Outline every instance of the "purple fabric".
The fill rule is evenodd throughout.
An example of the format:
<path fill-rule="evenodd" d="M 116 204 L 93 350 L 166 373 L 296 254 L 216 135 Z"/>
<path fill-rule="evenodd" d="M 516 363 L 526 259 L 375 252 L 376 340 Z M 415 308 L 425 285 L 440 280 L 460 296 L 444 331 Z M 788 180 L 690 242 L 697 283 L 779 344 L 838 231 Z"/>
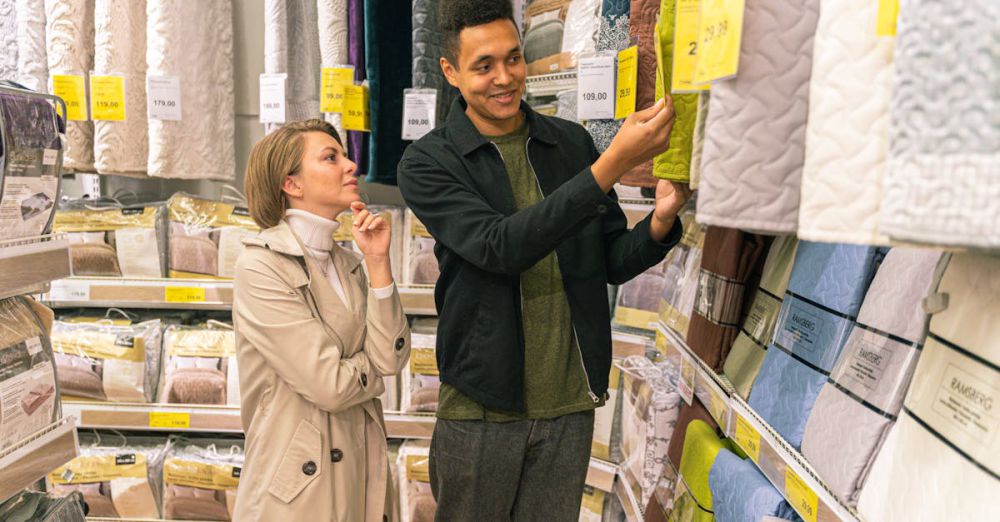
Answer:
<path fill-rule="evenodd" d="M 364 0 L 348 0 L 348 28 L 349 62 L 354 65 L 355 81 L 361 81 L 365 79 L 365 67 L 364 24 L 363 20 L 364 10 Z M 350 158 L 358 164 L 358 176 L 364 178 L 367 172 L 367 138 L 366 133 L 354 131 L 348 131 L 348 153 Z"/>

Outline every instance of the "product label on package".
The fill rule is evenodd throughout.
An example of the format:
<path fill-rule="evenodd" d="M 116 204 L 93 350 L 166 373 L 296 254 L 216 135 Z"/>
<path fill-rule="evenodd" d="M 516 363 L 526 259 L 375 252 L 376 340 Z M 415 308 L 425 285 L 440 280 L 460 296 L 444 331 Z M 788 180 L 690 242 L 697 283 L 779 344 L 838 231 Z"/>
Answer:
<path fill-rule="evenodd" d="M 0 425 L 0 450 L 21 440 L 51 423 L 55 402 L 55 377 L 52 363 L 41 349 L 41 338 L 33 337 L 20 343 L 0 349 L 0 417 L 3 421 Z"/>
<path fill-rule="evenodd" d="M 76 457 L 65 465 L 51 472 L 48 477 L 51 483 L 58 485 L 91 483 L 104 482 L 122 478 L 147 479 L 147 458 L 145 454 L 139 453 L 121 453 L 104 455 Z"/>
<path fill-rule="evenodd" d="M 955 427 L 961 430 L 978 442 L 986 444 L 990 443 L 997 433 L 998 424 L 997 403 L 1000 399 L 1000 388 L 975 376 L 956 365 L 950 363 L 945 370 L 942 382 L 938 388 L 933 410 Z"/>
<path fill-rule="evenodd" d="M 168 485 L 174 485 L 214 490 L 234 490 L 238 489 L 241 467 L 235 466 L 209 463 L 177 458 L 168 458 L 164 463 L 164 483 Z"/>
<path fill-rule="evenodd" d="M 169 356 L 192 357 L 235 357 L 235 336 L 233 330 L 191 329 L 168 329 L 164 334 L 165 353 Z"/>
<path fill-rule="evenodd" d="M 430 482 L 429 471 L 429 456 L 425 455 L 415 455 L 411 454 L 406 456 L 405 461 L 406 475 L 408 480 L 413 481 L 428 483 Z"/>
<path fill-rule="evenodd" d="M 767 346 L 773 339 L 775 322 L 781 307 L 781 302 L 765 292 L 758 291 L 744 321 L 743 329 L 750 337 L 760 345 Z"/>
<path fill-rule="evenodd" d="M 112 332 L 95 330 L 58 330 L 52 332 L 52 339 L 53 351 L 93 359 L 114 359 L 141 363 L 145 361 L 145 350 L 144 339 L 140 337 L 124 336 Z"/>

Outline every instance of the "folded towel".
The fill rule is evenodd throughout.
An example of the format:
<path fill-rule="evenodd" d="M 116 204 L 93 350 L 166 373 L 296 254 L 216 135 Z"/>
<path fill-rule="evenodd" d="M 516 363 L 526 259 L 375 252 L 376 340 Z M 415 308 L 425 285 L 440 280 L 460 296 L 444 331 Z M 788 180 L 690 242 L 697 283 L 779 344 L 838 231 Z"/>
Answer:
<path fill-rule="evenodd" d="M 709 479 L 715 517 L 718 522 L 756 522 L 771 516 L 786 518 L 790 520 L 801 520 L 782 495 L 750 460 L 741 458 L 732 452 L 724 449 L 719 452 L 711 468 Z"/>
<path fill-rule="evenodd" d="M 868 291 L 854 327 L 832 373 L 817 399 L 806 425 L 802 445 L 802 452 L 831 489 L 845 502 L 854 504 L 872 460 L 899 411 L 926 334 L 927 316 L 923 306 L 924 297 L 934 290 L 942 254 L 937 251 L 898 247 L 888 251 Z"/>
<path fill-rule="evenodd" d="M 859 497 L 858 510 L 864 519 L 890 522 L 916 520 L 1000 520 L 1000 437 L 996 436 L 999 425 L 994 409 L 1000 396 L 1000 294 L 1000 259 L 985 255 L 953 253 L 937 291 L 948 296 L 946 309 L 932 317 L 928 334 L 899 418 L 875 460 Z"/>
<path fill-rule="evenodd" d="M 739 333 L 724 363 L 723 370 L 741 396 L 745 398 L 749 396 L 752 385 L 758 374 L 768 346 L 773 340 L 775 326 L 790 276 L 798 244 L 798 240 L 793 236 L 779 236 L 773 241 L 764 264 L 759 286 L 755 292 Z"/>

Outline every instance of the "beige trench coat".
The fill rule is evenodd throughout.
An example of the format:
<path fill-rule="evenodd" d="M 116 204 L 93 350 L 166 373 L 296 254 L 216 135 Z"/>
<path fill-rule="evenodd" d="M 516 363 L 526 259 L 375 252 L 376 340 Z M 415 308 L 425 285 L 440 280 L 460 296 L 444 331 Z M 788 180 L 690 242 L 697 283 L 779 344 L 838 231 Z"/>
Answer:
<path fill-rule="evenodd" d="M 233 312 L 242 400 L 241 405 L 242 426 L 246 434 L 246 457 L 238 492 L 234 520 L 278 522 L 311 521 L 377 522 L 398 520 L 397 499 L 388 469 L 386 435 L 379 397 L 384 391 L 382 376 L 399 373 L 410 355 L 410 333 L 397 293 L 386 299 L 378 299 L 369 292 L 359 256 L 335 245 L 332 257 L 351 307 L 345 307 L 318 267 L 305 253 L 290 227 L 284 222 L 244 240 L 245 248 L 236 265 Z"/>

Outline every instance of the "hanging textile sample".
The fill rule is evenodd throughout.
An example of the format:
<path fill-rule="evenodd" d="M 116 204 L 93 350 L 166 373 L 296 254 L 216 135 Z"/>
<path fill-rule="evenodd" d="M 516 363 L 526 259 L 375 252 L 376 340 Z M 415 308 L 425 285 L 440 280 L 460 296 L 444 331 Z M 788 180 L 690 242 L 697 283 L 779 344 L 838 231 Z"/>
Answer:
<path fill-rule="evenodd" d="M 16 16 L 16 39 L 18 47 L 16 68 L 18 82 L 28 88 L 40 92 L 48 92 L 48 63 L 46 45 L 46 19 L 45 0 L 15 0 Z"/>
<path fill-rule="evenodd" d="M 94 0 L 45 0 L 46 27 L 45 31 L 48 67 L 50 74 L 79 75 L 86 79 L 94 67 Z M 94 122 L 89 121 L 68 121 L 66 125 L 66 144 L 63 163 L 63 170 L 68 171 L 94 172 Z"/>
<path fill-rule="evenodd" d="M 410 71 L 412 56 L 412 16 L 410 4 L 398 5 L 393 9 L 378 9 L 376 0 L 365 0 L 364 6 L 365 22 L 365 61 L 369 84 L 369 105 L 371 125 L 370 146 L 368 157 L 367 181 L 396 185 L 396 169 L 407 143 L 402 140 L 403 90 L 411 86 L 411 76 L 399 71 Z"/>
<path fill-rule="evenodd" d="M 347 0 L 348 22 L 348 62 L 354 66 L 354 82 L 362 82 L 366 77 L 365 54 L 364 17 L 364 0 Z M 368 170 L 368 147 L 369 137 L 367 133 L 356 131 L 348 131 L 348 156 L 358 165 L 357 176 L 362 177 Z"/>
<path fill-rule="evenodd" d="M 671 130 L 669 148 L 654 159 L 653 175 L 658 178 L 681 182 L 689 182 L 694 129 L 697 112 L 698 94 L 673 94 L 672 98 L 675 114 L 675 119 Z M 656 100 L 669 94 L 673 67 L 674 34 L 676 15 L 676 0 L 662 0 L 660 10 L 660 18 L 656 31 L 659 48 L 659 62 L 657 67 Z"/>
<path fill-rule="evenodd" d="M 629 26 L 630 0 L 604 0 L 602 4 L 601 18 L 596 47 L 596 52 L 607 51 L 621 51 L 628 47 L 629 39 Z M 622 125 L 620 120 L 592 120 L 587 122 L 586 127 L 593 139 L 597 150 L 602 153 L 606 150 Z"/>
<path fill-rule="evenodd" d="M 287 74 L 285 85 L 285 117 L 288 122 L 298 121 L 320 117 L 320 82 L 321 64 L 317 4 L 316 0 L 266 0 L 264 7 L 265 20 L 264 35 L 265 74 Z M 279 128 L 282 124 L 268 123 L 265 131 L 269 133 Z"/>
<path fill-rule="evenodd" d="M 10 1 L 0 3 L 0 80 L 16 80 L 17 76 L 18 53 L 17 30 L 17 20 L 16 16 L 17 12 L 15 3 Z"/>
<path fill-rule="evenodd" d="M 746 0 L 738 74 L 735 78 L 713 82 L 707 124 L 711 131 L 706 136 L 703 150 L 699 186 L 698 222 L 765 233 L 781 234 L 794 233 L 798 223 L 799 190 L 803 160 L 813 41 L 820 4 L 819 0 L 795 0 L 776 10 L 767 0 Z"/>
<path fill-rule="evenodd" d="M 125 121 L 95 121 L 94 154 L 97 173 L 145 177 L 147 171 L 148 149 L 148 134 L 146 80 L 146 30 L 147 0 L 95 0 L 95 74 L 119 76 L 123 77 L 125 108 Z"/>
<path fill-rule="evenodd" d="M 433 89 L 437 91 L 436 121 L 440 125 L 445 119 L 454 99 L 460 95 L 457 89 L 449 84 L 443 74 L 439 61 L 443 55 L 443 36 L 440 30 L 438 20 L 438 2 L 431 0 L 413 0 L 412 9 L 413 38 L 412 43 L 412 65 L 413 87 Z"/>
<path fill-rule="evenodd" d="M 345 65 L 349 63 L 348 32 L 348 10 L 346 0 L 317 0 L 317 16 L 320 59 L 322 67 L 332 67 L 336 65 Z M 348 139 L 342 123 L 342 113 L 325 113 L 324 118 L 336 128 L 346 153 L 348 149 Z"/>
<path fill-rule="evenodd" d="M 235 122 L 232 0 L 203 0 L 194 5 L 180 0 L 165 0 L 147 3 L 147 76 L 177 76 L 181 87 L 182 120 L 178 121 L 149 120 L 149 170 L 150 177 L 185 179 L 231 180 L 235 178 Z"/>

